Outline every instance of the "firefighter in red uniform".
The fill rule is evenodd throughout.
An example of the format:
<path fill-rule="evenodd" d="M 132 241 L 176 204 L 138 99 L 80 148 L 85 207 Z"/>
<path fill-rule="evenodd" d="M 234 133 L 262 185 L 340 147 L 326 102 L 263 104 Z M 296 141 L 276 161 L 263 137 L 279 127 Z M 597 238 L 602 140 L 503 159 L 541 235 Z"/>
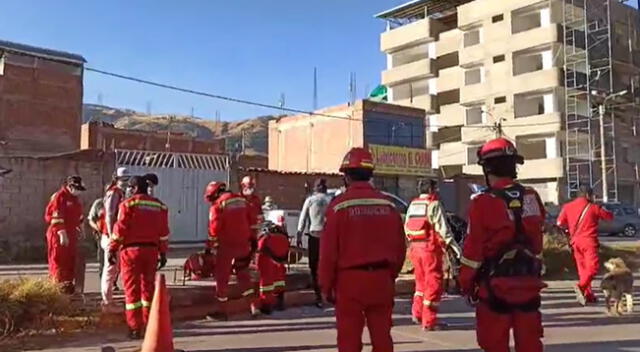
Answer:
<path fill-rule="evenodd" d="M 513 144 L 506 139 L 498 138 L 485 143 L 478 151 L 478 163 L 482 166 L 488 189 L 473 197 L 469 210 L 468 234 L 465 238 L 459 279 L 463 294 L 476 305 L 477 333 L 478 343 L 483 350 L 489 352 L 509 352 L 509 333 L 512 328 L 516 352 L 543 352 L 542 340 L 543 332 L 540 309 L 540 292 L 545 286 L 541 279 L 542 264 L 541 255 L 545 211 L 537 192 L 514 182 L 517 177 L 516 166 L 524 163 L 524 158 L 518 154 Z"/>
<path fill-rule="evenodd" d="M 251 237 L 252 252 L 255 252 L 257 244 L 256 242 L 258 233 L 264 220 L 262 209 L 262 201 L 255 191 L 256 186 L 255 179 L 250 176 L 244 176 L 241 182 L 242 196 L 246 199 L 251 218 L 252 239 Z"/>
<path fill-rule="evenodd" d="M 437 312 L 443 290 L 443 258 L 446 248 L 450 247 L 459 257 L 460 250 L 446 221 L 444 210 L 437 193 L 437 184 L 434 179 L 427 182 L 421 181 L 419 185 L 420 196 L 412 201 L 408 209 L 405 225 L 405 232 L 410 244 L 409 255 L 414 267 L 415 281 L 415 290 L 412 311 L 412 318 L 415 323 L 421 324 L 424 330 L 439 330 L 444 324 L 437 324 Z"/>
<path fill-rule="evenodd" d="M 217 249 L 215 272 L 217 299 L 219 306 L 219 310 L 208 314 L 207 318 L 217 320 L 227 320 L 225 304 L 228 300 L 228 284 L 232 270 L 236 275 L 243 297 L 251 300 L 251 313 L 256 314 L 257 308 L 251 298 L 254 294 L 253 286 L 249 272 L 249 265 L 251 261 L 251 247 L 252 231 L 250 226 L 252 219 L 246 200 L 241 196 L 228 191 L 224 182 L 211 182 L 206 188 L 204 196 L 205 200 L 211 203 L 209 218 L 209 238 L 204 255 L 211 255 L 211 249 Z"/>
<path fill-rule="evenodd" d="M 319 269 L 319 283 L 326 301 L 336 304 L 336 315 L 338 335 L 338 351 L 343 352 L 362 351 L 362 334 L 366 321 L 374 351 L 379 352 L 393 352 L 393 343 L 390 332 L 392 324 L 392 311 L 394 303 L 394 283 L 404 263 L 406 249 L 402 219 L 392 202 L 370 184 L 374 168 L 371 153 L 364 148 L 353 148 L 347 153 L 339 170 L 344 173 L 347 186 L 346 192 L 335 198 L 328 207 L 326 224 L 322 236 Z"/>
<path fill-rule="evenodd" d="M 259 300 L 260 311 L 266 314 L 270 314 L 274 306 L 279 310 L 284 310 L 284 299 L 286 268 L 285 264 L 288 258 L 290 242 L 285 228 L 281 225 L 269 223 L 258 238 L 257 259 L 257 265 L 260 279 L 259 284 L 260 293 Z"/>
<path fill-rule="evenodd" d="M 148 181 L 140 176 L 134 176 L 128 182 L 134 196 L 122 202 L 119 207 L 118 219 L 114 227 L 113 236 L 110 243 L 108 258 L 110 263 L 117 263 L 118 250 L 120 253 L 120 263 L 125 295 L 125 312 L 126 320 L 130 330 L 129 337 L 133 339 L 139 339 L 148 320 L 149 312 L 154 291 L 154 282 L 156 271 L 165 266 L 167 261 L 166 254 L 168 247 L 169 232 L 168 219 L 168 208 L 161 202 L 148 194 Z"/>
<path fill-rule="evenodd" d="M 613 220 L 613 214 L 598 205 L 593 203 L 593 193 L 591 188 L 586 186 L 581 186 L 578 198 L 564 205 L 560 213 L 557 221 L 557 225 L 568 232 L 579 276 L 579 283 L 574 286 L 578 302 L 582 305 L 589 303 L 596 303 L 597 300 L 591 289 L 591 282 L 598 273 L 599 265 L 598 248 L 599 250 L 598 229 L 598 224 L 600 220 Z"/>
<path fill-rule="evenodd" d="M 70 294 L 74 293 L 74 284 L 78 237 L 83 219 L 83 209 L 78 196 L 81 192 L 86 190 L 80 176 L 69 176 L 59 191 L 53 194 L 45 212 L 45 220 L 48 225 L 46 236 L 48 252 L 49 275 L 55 281 L 61 284 L 64 292 Z"/>

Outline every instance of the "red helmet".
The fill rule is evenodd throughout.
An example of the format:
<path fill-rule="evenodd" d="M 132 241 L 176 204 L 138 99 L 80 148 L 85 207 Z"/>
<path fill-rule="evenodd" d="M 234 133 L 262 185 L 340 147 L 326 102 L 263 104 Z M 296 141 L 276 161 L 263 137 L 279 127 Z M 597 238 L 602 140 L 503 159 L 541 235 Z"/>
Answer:
<path fill-rule="evenodd" d="M 477 152 L 478 162 L 479 165 L 483 165 L 486 160 L 491 158 L 507 156 L 511 156 L 515 158 L 517 164 L 524 164 L 524 158 L 520 155 L 518 153 L 516 148 L 512 142 L 504 138 L 497 138 L 487 142 L 479 148 Z"/>
<path fill-rule="evenodd" d="M 251 188 L 255 187 L 255 179 L 251 176 L 246 176 L 242 178 L 241 184 L 242 188 Z"/>
<path fill-rule="evenodd" d="M 373 170 L 374 166 L 372 154 L 366 149 L 358 147 L 351 149 L 345 156 L 340 167 L 339 171 L 344 172 L 349 169 L 368 169 Z"/>
<path fill-rule="evenodd" d="M 207 186 L 204 193 L 204 199 L 208 201 L 211 197 L 215 197 L 220 193 L 225 190 L 226 190 L 226 184 L 223 182 L 211 181 Z"/>

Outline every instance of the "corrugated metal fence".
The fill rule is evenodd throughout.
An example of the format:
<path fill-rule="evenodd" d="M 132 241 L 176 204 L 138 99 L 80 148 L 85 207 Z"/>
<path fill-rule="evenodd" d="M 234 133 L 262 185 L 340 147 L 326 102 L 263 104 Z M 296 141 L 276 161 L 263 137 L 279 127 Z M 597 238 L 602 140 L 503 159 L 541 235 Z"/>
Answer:
<path fill-rule="evenodd" d="M 203 194 L 206 185 L 212 181 L 229 181 L 229 158 L 225 155 L 195 154 L 124 150 L 116 150 L 116 163 L 118 167 L 125 166 L 134 174 L 154 173 L 158 175 L 160 183 L 155 192 L 155 196 L 165 203 L 169 208 L 170 213 L 171 243 L 201 242 L 207 238 L 207 232 L 209 204 L 204 201 Z"/>

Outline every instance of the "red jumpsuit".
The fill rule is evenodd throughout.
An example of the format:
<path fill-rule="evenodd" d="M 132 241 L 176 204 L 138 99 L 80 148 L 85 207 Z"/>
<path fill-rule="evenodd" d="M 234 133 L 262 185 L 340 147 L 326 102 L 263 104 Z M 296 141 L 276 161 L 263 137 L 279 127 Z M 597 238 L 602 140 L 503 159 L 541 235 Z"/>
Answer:
<path fill-rule="evenodd" d="M 462 291 L 466 295 L 473 295 L 476 288 L 479 301 L 476 308 L 476 328 L 478 344 L 485 352 L 509 352 L 509 331 L 513 329 L 516 352 L 543 352 L 543 346 L 541 340 L 543 333 L 540 310 L 526 312 L 517 310 L 507 313 L 499 313 L 489 308 L 487 303 L 488 295 L 486 284 L 482 283 L 478 284 L 476 274 L 482 263 L 496 256 L 515 239 L 515 225 L 511 212 L 507 208 L 504 200 L 490 193 L 480 193 L 472 199 L 469 210 L 469 232 L 465 239 L 459 279 Z M 529 241 L 534 255 L 541 256 L 542 250 L 542 227 L 544 223 L 545 211 L 538 195 L 534 190 L 526 189 L 523 201 L 522 225 L 524 234 Z M 512 180 L 502 180 L 493 185 L 493 189 L 504 189 L 513 184 Z M 505 279 L 517 284 L 519 277 Z"/>
<path fill-rule="evenodd" d="M 285 291 L 286 262 L 289 250 L 289 239 L 287 235 L 283 233 L 268 233 L 261 235 L 258 239 L 258 244 L 257 265 L 260 277 L 259 287 L 260 289 L 260 304 L 263 306 L 272 306 L 275 302 L 275 296 Z"/>
<path fill-rule="evenodd" d="M 415 290 L 412 311 L 413 317 L 422 321 L 423 328 L 433 328 L 437 322 L 437 310 L 443 291 L 443 258 L 447 244 L 453 241 L 453 236 L 446 222 L 441 204 L 436 194 L 424 194 L 412 201 L 409 207 L 405 224 L 405 232 L 410 243 L 409 255 L 414 267 L 415 281 Z"/>
<path fill-rule="evenodd" d="M 141 331 L 147 323 L 154 290 L 154 281 L 158 263 L 159 255 L 166 253 L 168 246 L 169 232 L 167 207 L 159 200 L 146 194 L 137 194 L 122 202 L 119 207 L 118 219 L 115 224 L 109 248 L 110 252 L 116 252 L 120 250 L 120 265 L 125 294 L 125 313 L 128 326 L 132 330 Z"/>
<path fill-rule="evenodd" d="M 596 204 L 591 203 L 583 196 L 564 205 L 559 215 L 557 222 L 558 226 L 568 229 L 570 236 L 570 241 L 575 259 L 579 277 L 579 287 L 587 300 L 593 300 L 595 297 L 591 288 L 591 283 L 593 279 L 597 274 L 599 269 L 599 264 L 598 251 L 599 247 L 598 234 L 598 224 L 600 220 L 613 220 L 613 214 Z M 580 225 L 578 223 L 581 216 Z"/>
<path fill-rule="evenodd" d="M 401 216 L 390 201 L 367 182 L 355 182 L 350 184 L 346 191 L 333 200 L 327 210 L 326 222 L 321 242 L 319 270 L 319 283 L 325 297 L 335 297 L 338 338 L 338 351 L 343 352 L 362 351 L 361 340 L 365 321 L 369 330 L 374 352 L 393 352 L 393 343 L 390 332 L 392 321 L 395 281 L 403 265 L 406 253 L 406 247 Z"/>
<path fill-rule="evenodd" d="M 66 292 L 73 293 L 74 290 L 73 281 L 75 277 L 75 270 L 77 251 L 77 246 L 79 231 L 83 218 L 83 210 L 79 198 L 70 193 L 67 187 L 63 187 L 57 192 L 53 194 L 45 210 L 45 220 L 48 225 L 46 236 L 48 251 L 49 274 L 51 278 L 57 282 L 62 283 Z M 57 232 L 65 230 L 69 243 L 65 246 L 60 245 L 60 238 Z"/>
<path fill-rule="evenodd" d="M 236 275 L 244 297 L 252 296 L 254 292 L 249 271 L 249 266 L 251 259 L 250 241 L 252 237 L 251 222 L 251 215 L 246 200 L 241 196 L 228 192 L 222 194 L 213 204 L 210 209 L 209 233 L 208 248 L 217 248 L 215 272 L 217 298 L 220 303 L 228 301 L 228 283 L 233 268 Z"/>

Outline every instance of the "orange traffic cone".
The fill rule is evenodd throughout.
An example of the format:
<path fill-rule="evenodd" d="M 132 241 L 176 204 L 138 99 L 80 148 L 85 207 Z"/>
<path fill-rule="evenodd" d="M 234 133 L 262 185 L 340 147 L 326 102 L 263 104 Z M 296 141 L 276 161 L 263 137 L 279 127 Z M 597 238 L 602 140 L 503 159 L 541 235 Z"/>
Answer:
<path fill-rule="evenodd" d="M 174 352 L 172 327 L 169 306 L 169 298 L 164 274 L 157 274 L 155 286 L 155 290 L 144 340 L 142 345 L 141 352 Z"/>

